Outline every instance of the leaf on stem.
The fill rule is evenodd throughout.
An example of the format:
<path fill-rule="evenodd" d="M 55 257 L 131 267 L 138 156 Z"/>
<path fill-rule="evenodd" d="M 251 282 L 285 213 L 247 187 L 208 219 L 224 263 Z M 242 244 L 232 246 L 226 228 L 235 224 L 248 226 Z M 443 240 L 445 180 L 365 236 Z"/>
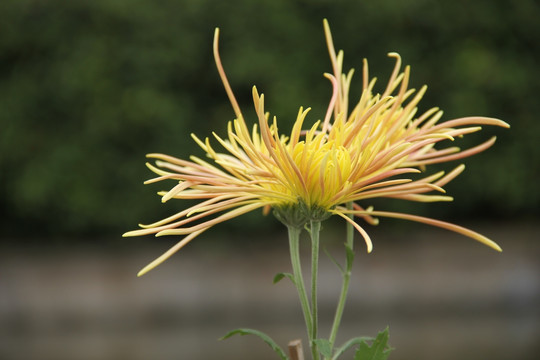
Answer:
<path fill-rule="evenodd" d="M 282 280 L 284 277 L 288 278 L 293 284 L 294 285 L 295 283 L 293 275 L 290 273 L 279 273 L 275 275 L 273 279 L 273 284 L 275 284 Z"/>
<path fill-rule="evenodd" d="M 323 249 L 324 252 L 328 257 L 339 269 L 342 274 L 346 273 L 345 272 L 345 270 L 343 268 L 334 257 L 330 254 L 326 248 Z"/>
<path fill-rule="evenodd" d="M 393 348 L 389 347 L 388 342 L 389 337 L 388 326 L 385 330 L 380 332 L 370 346 L 368 344 L 366 341 L 361 341 L 358 349 L 355 355 L 354 360 L 386 360 Z"/>
<path fill-rule="evenodd" d="M 318 351 L 322 354 L 324 358 L 330 358 L 332 355 L 332 348 L 329 340 L 325 339 L 316 339 L 312 341 L 317 345 Z"/>
<path fill-rule="evenodd" d="M 283 360 L 289 360 L 285 352 L 276 344 L 274 340 L 267 335 L 257 330 L 245 328 L 235 329 L 235 330 L 231 331 L 221 338 L 219 340 L 224 340 L 232 336 L 237 335 L 253 335 L 257 336 L 270 346 L 278 355 Z"/>
<path fill-rule="evenodd" d="M 375 340 L 374 339 L 373 337 L 357 337 L 349 340 L 336 350 L 336 352 L 332 358 L 332 360 L 336 360 L 346 351 L 352 347 L 359 344 L 363 342 Z"/>

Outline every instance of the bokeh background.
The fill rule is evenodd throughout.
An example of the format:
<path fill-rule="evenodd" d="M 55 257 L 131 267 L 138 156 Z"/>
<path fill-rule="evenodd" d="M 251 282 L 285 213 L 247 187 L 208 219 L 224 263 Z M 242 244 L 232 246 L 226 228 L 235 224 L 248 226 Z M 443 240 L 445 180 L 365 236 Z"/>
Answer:
<path fill-rule="evenodd" d="M 203 138 L 213 131 L 223 135 L 234 115 L 215 69 L 211 46 L 215 26 L 221 27 L 221 53 L 226 71 L 248 121 L 255 121 L 250 101 L 253 84 L 266 94 L 267 109 L 277 116 L 281 129 L 289 129 L 300 106 L 312 106 L 311 122 L 324 116 L 331 89 L 322 74 L 330 70 L 321 19 L 330 21 L 336 48 L 345 50 L 345 67 L 359 70 L 365 57 L 382 90 L 394 64 L 385 54 L 395 50 L 412 69 L 411 86 L 429 85 L 419 111 L 438 106 L 444 110 L 446 119 L 471 115 L 498 117 L 512 124 L 510 130 L 488 128 L 459 142 L 465 148 L 496 135 L 499 139 L 491 149 L 466 161 L 468 170 L 446 188 L 456 201 L 443 204 L 412 204 L 388 201 L 375 203 L 376 207 L 430 216 L 469 225 L 499 242 L 506 252 L 498 255 L 460 236 L 414 224 L 385 220 L 378 228 L 368 228 L 375 241 L 375 254 L 359 256 L 343 335 L 371 335 L 390 324 L 394 359 L 536 359 L 540 348 L 540 269 L 539 265 L 540 165 L 538 98 L 540 91 L 540 6 L 535 0 L 463 0 L 448 2 L 429 0 L 259 0 L 167 0 L 155 1 L 133 0 L 2 0 L 0 8 L 0 359 L 228 359 L 272 359 L 273 354 L 255 339 L 215 340 L 229 329 L 240 326 L 258 327 L 282 342 L 302 336 L 301 319 L 292 286 L 270 284 L 274 273 L 288 271 L 286 233 L 278 221 L 255 212 L 213 229 L 147 277 L 135 279 L 137 270 L 174 243 L 176 239 L 124 239 L 119 236 L 139 223 L 160 219 L 185 206 L 177 201 L 163 205 L 155 193 L 164 185 L 142 186 L 142 182 L 153 175 L 144 166 L 146 152 L 163 152 L 177 156 L 204 155 L 188 135 L 192 132 Z M 321 290 L 322 307 L 330 314 L 339 280 L 336 270 L 322 263 L 328 286 Z M 330 220 L 326 226 L 327 248 L 339 254 L 343 224 Z M 353 79 L 353 95 L 359 96 L 360 72 Z"/>

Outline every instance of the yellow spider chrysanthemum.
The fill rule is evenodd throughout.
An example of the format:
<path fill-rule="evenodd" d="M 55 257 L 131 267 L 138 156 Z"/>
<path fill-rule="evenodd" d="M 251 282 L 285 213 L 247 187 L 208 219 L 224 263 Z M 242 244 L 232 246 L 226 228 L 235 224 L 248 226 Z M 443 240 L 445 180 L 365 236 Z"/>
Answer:
<path fill-rule="evenodd" d="M 435 149 L 437 143 L 480 130 L 480 125 L 510 126 L 501 120 L 482 117 L 468 117 L 437 123 L 443 114 L 436 107 L 417 117 L 417 106 L 427 87 L 417 91 L 408 88 L 410 67 L 400 73 L 401 59 L 397 53 L 388 54 L 397 61 L 386 88 L 382 94 L 373 94 L 375 79 L 369 80 L 367 61 L 363 65 L 363 89 L 360 101 L 348 110 L 348 92 L 353 72 L 342 74 L 343 52 L 335 53 L 328 25 L 325 20 L 325 32 L 334 73 L 325 75 L 333 85 L 333 94 L 324 120 L 318 121 L 307 130 L 303 130 L 303 124 L 309 109 L 300 108 L 291 133 L 287 136 L 279 134 L 276 117 L 269 126 L 269 116 L 264 109 L 264 97 L 253 87 L 253 97 L 258 124 L 249 129 L 239 108 L 222 67 L 218 51 L 218 28 L 214 40 L 214 54 L 218 70 L 236 115 L 236 119 L 228 124 L 228 138 L 213 135 L 226 152 L 218 152 L 212 146 L 208 138 L 203 141 L 192 135 L 211 161 L 193 157 L 188 161 L 161 154 L 148 154 L 149 158 L 157 159 L 156 165 L 146 165 L 160 176 L 146 183 L 170 179 L 178 181 L 177 185 L 167 192 L 160 193 L 163 202 L 173 199 L 202 199 L 199 203 L 170 217 L 149 225 L 141 225 L 142 229 L 129 232 L 123 236 L 151 235 L 188 235 L 177 244 L 142 270 L 141 275 L 158 265 L 197 236 L 214 225 L 259 208 L 273 209 L 276 217 L 289 226 L 302 226 L 307 222 L 337 215 L 352 223 L 366 241 L 368 252 L 372 249 L 371 240 L 363 228 L 348 216 L 353 214 L 372 224 L 378 223 L 376 217 L 394 217 L 426 223 L 461 233 L 500 251 L 499 246 L 480 234 L 453 224 L 408 214 L 377 211 L 360 207 L 356 202 L 378 197 L 385 197 L 416 201 L 448 201 L 453 199 L 445 195 L 442 187 L 464 170 L 464 166 L 460 165 L 447 174 L 440 172 L 414 181 L 405 175 L 422 171 L 426 165 L 464 158 L 489 148 L 494 143 L 495 137 L 473 148 L 463 151 L 456 147 Z M 345 207 L 349 202 L 354 204 L 352 209 Z M 434 191 L 440 194 L 427 194 Z"/>

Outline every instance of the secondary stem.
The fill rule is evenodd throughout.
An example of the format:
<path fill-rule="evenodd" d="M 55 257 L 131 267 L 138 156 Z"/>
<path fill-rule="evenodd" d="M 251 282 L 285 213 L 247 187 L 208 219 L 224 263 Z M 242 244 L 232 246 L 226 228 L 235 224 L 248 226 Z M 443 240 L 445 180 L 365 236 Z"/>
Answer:
<path fill-rule="evenodd" d="M 318 274 L 319 252 L 319 236 L 321 224 L 319 221 L 311 221 L 311 227 L 310 232 L 312 245 L 311 272 L 311 298 L 312 320 L 312 339 L 316 339 L 318 331 L 318 309 L 317 292 Z M 312 352 L 314 360 L 319 360 L 319 353 L 316 345 L 313 341 L 311 344 Z"/>
<path fill-rule="evenodd" d="M 341 291 L 333 323 L 329 340 L 331 348 L 333 348 L 336 340 L 337 334 L 341 321 L 347 296 L 350 282 L 351 271 L 354 257 L 353 253 L 354 228 L 348 221 L 346 224 L 346 250 L 347 252 L 345 269 L 344 269 L 342 274 L 343 280 Z M 352 203 L 348 203 L 347 206 L 348 210 L 352 209 Z M 352 217 L 354 215 L 348 215 Z"/>
<path fill-rule="evenodd" d="M 300 302 L 304 316 L 310 344 L 312 344 L 314 339 L 312 332 L 313 330 L 313 321 L 308 298 L 305 288 L 301 267 L 299 248 L 299 242 L 300 234 L 302 229 L 291 226 L 288 226 L 288 230 L 290 250 L 291 262 L 293 270 L 293 274 L 294 284 L 299 295 Z"/>

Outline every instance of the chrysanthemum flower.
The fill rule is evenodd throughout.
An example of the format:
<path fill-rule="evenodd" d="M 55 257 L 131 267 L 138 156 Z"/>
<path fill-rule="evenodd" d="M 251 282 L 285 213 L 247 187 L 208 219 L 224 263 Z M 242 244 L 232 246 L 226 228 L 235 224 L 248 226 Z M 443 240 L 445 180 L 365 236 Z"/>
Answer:
<path fill-rule="evenodd" d="M 418 116 L 416 107 L 426 90 L 425 86 L 417 92 L 408 88 L 410 70 L 408 66 L 401 72 L 401 57 L 394 52 L 388 55 L 395 59 L 395 67 L 385 90 L 380 94 L 374 92 L 375 79 L 369 79 L 367 60 L 363 64 L 362 94 L 358 102 L 349 108 L 349 88 L 354 71 L 342 73 L 343 51 L 336 55 L 328 25 L 325 20 L 325 32 L 334 74 L 324 74 L 332 83 L 333 92 L 325 118 L 304 129 L 304 123 L 309 109 L 300 108 L 291 132 L 287 135 L 280 134 L 275 116 L 271 122 L 264 108 L 264 97 L 253 87 L 253 100 L 258 123 L 249 128 L 239 107 L 224 72 L 218 52 L 218 28 L 214 40 L 214 54 L 218 70 L 237 118 L 228 124 L 227 138 L 212 134 L 223 150 L 216 150 L 208 138 L 202 140 L 192 135 L 197 144 L 205 151 L 207 160 L 192 156 L 189 161 L 162 154 L 148 154 L 156 163 L 146 165 L 159 176 L 145 183 L 151 183 L 164 180 L 173 180 L 178 182 L 170 191 L 160 193 L 163 202 L 173 199 L 199 199 L 200 202 L 167 218 L 149 225 L 140 225 L 142 229 L 128 232 L 123 236 L 154 235 L 186 235 L 182 240 L 142 270 L 141 275 L 158 265 L 203 232 L 217 224 L 260 208 L 273 210 L 276 217 L 288 226 L 300 227 L 312 220 L 320 221 L 332 215 L 337 215 L 352 223 L 366 241 L 368 252 L 372 250 L 372 243 L 364 228 L 350 218 L 351 214 L 373 224 L 377 224 L 377 217 L 393 217 L 421 222 L 451 230 L 473 238 L 499 251 L 500 246 L 478 233 L 450 223 L 408 214 L 373 210 L 359 206 L 370 199 L 383 197 L 423 202 L 452 201 L 442 187 L 464 170 L 463 164 L 448 173 L 440 172 L 413 180 L 410 175 L 423 172 L 427 165 L 465 158 L 489 148 L 495 141 L 495 137 L 466 151 L 455 147 L 438 148 L 440 142 L 452 142 L 455 138 L 480 130 L 482 125 L 510 126 L 501 120 L 483 117 L 467 117 L 441 122 L 442 111 L 433 108 Z"/>

